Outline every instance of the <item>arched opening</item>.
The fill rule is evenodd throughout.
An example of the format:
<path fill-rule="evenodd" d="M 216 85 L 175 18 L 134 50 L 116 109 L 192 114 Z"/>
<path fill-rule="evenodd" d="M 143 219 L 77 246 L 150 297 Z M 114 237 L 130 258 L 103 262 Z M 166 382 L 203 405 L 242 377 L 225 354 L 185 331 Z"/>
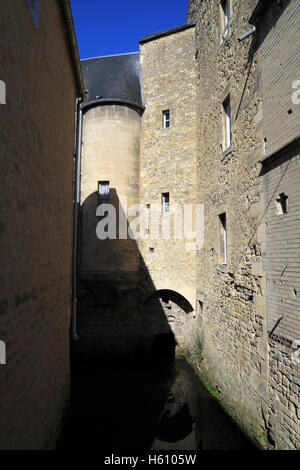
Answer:
<path fill-rule="evenodd" d="M 164 289 L 156 291 L 146 298 L 141 307 L 141 316 L 142 320 L 141 329 L 142 333 L 152 350 L 152 356 L 155 360 L 160 359 L 173 359 L 175 355 L 175 347 L 187 347 L 192 338 L 191 331 L 194 321 L 193 308 L 189 301 L 179 293 L 171 290 Z"/>

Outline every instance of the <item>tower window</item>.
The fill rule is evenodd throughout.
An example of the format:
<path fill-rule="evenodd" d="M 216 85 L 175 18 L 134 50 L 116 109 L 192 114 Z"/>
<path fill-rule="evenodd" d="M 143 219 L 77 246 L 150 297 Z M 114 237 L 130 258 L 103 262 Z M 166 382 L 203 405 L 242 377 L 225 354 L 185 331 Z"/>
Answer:
<path fill-rule="evenodd" d="M 99 181 L 98 184 L 98 200 L 99 204 L 108 204 L 109 202 L 110 186 L 109 188 L 110 182 L 108 181 Z"/>
<path fill-rule="evenodd" d="M 227 264 L 227 228 L 226 217 L 226 213 L 223 213 L 219 215 L 220 236 L 220 260 L 222 264 Z"/>
<path fill-rule="evenodd" d="M 170 112 L 169 110 L 165 110 L 164 112 L 163 110 L 163 128 L 166 129 L 170 128 Z"/>
<path fill-rule="evenodd" d="M 170 209 L 170 198 L 169 193 L 162 193 L 162 213 L 164 214 L 169 213 Z"/>
<path fill-rule="evenodd" d="M 228 96 L 223 103 L 223 150 L 226 151 L 231 145 L 231 112 L 230 95 L 228 95 Z"/>

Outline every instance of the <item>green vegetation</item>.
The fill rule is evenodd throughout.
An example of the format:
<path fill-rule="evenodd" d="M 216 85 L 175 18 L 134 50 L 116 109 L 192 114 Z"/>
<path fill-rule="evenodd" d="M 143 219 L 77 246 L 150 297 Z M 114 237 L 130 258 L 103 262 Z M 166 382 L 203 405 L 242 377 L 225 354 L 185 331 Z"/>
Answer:
<path fill-rule="evenodd" d="M 196 336 L 195 336 L 192 348 L 190 351 L 185 351 L 185 356 L 187 361 L 194 369 L 198 369 L 199 365 L 203 359 L 203 336 L 201 332 L 197 332 Z"/>
<path fill-rule="evenodd" d="M 209 392 L 213 396 L 218 400 L 222 399 L 221 398 L 220 391 L 216 388 L 212 387 L 210 383 L 205 377 L 201 376 L 200 377 L 201 381 Z"/>

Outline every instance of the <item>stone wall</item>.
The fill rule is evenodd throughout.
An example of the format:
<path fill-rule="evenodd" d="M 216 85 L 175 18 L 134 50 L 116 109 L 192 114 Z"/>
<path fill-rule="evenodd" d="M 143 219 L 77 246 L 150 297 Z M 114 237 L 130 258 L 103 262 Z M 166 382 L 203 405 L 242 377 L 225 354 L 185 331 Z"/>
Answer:
<path fill-rule="evenodd" d="M 265 276 L 261 267 L 261 256 L 264 233 L 260 227 L 256 204 L 261 204 L 261 184 L 258 178 L 262 145 L 259 69 L 252 36 L 240 43 L 236 39 L 251 28 L 248 22 L 256 2 L 230 1 L 230 13 L 229 34 L 223 42 L 220 38 L 221 23 L 219 2 L 201 1 L 191 1 L 187 21 L 196 21 L 197 93 L 197 114 L 199 169 L 198 186 L 198 199 L 205 207 L 205 223 L 204 246 L 197 257 L 197 297 L 202 306 L 201 329 L 203 351 L 202 372 L 210 378 L 211 384 L 219 390 L 221 398 L 232 414 L 260 444 L 265 445 L 266 433 L 261 405 L 267 402 L 267 341 Z M 224 149 L 224 118 L 223 103 L 230 94 L 232 142 L 230 148 Z M 219 215 L 226 213 L 227 245 L 227 261 L 223 264 L 223 236 Z"/>
<path fill-rule="evenodd" d="M 0 367 L 1 398 L 0 403 L 0 449 L 35 449 L 53 447 L 58 434 L 61 415 L 68 399 L 69 389 L 69 331 L 71 312 L 73 180 L 73 158 L 74 154 L 76 82 L 60 2 L 44 0 L 39 0 L 39 25 L 36 29 L 26 1 L 1 0 L 0 9 L 0 25 L 1 29 L 0 46 L 1 80 L 5 81 L 7 90 L 6 105 L 1 105 L 0 121 L 1 159 L 0 187 L 1 192 L 0 227 L 1 250 L 0 339 L 5 341 L 7 349 L 7 364 Z"/>
<path fill-rule="evenodd" d="M 154 290 L 168 289 L 181 293 L 195 308 L 196 251 L 194 245 L 190 250 L 188 240 L 175 238 L 173 229 L 175 205 L 196 204 L 197 200 L 196 123 L 196 83 L 194 27 L 162 37 L 157 37 L 140 45 L 140 55 L 142 78 L 142 89 L 145 108 L 142 121 L 140 180 L 140 198 L 142 207 L 152 209 L 156 204 L 160 215 L 159 238 L 154 238 L 152 231 L 140 244 L 141 255 L 151 278 Z M 162 193 L 170 193 L 170 212 L 161 216 Z M 170 239 L 162 239 L 162 226 L 164 222 L 171 223 Z M 165 130 L 163 126 L 163 112 L 167 109 L 170 113 L 170 127 Z"/>
<path fill-rule="evenodd" d="M 240 42 L 236 39 L 252 28 L 249 21 L 258 2 L 230 1 L 229 35 L 223 41 L 220 36 L 221 12 L 219 2 L 190 0 L 187 21 L 196 21 L 196 51 L 198 71 L 197 99 L 199 170 L 199 201 L 205 205 L 205 244 L 198 257 L 197 268 L 197 297 L 202 307 L 201 323 L 202 359 L 198 364 L 219 392 L 224 405 L 247 432 L 263 447 L 282 449 L 299 449 L 299 418 L 298 414 L 299 380 L 299 367 L 291 364 L 291 348 L 267 338 L 272 322 L 270 315 L 276 298 L 286 297 L 287 308 L 295 311 L 277 328 L 298 328 L 297 309 L 297 260 L 293 240 L 298 228 L 297 203 L 297 152 L 287 152 L 279 164 L 267 168 L 261 165 L 262 160 L 297 136 L 297 109 L 289 113 L 291 93 L 290 78 L 298 67 L 288 68 L 297 56 L 293 45 L 289 48 L 291 37 L 286 31 L 295 27 L 297 20 L 292 14 L 298 7 L 297 2 L 281 2 L 281 7 L 266 8 L 269 27 L 257 24 L 258 33 Z M 276 219 L 273 190 L 287 191 L 289 187 L 293 211 L 284 221 Z M 229 94 L 231 109 L 231 146 L 224 150 L 224 116 L 223 103 Z M 274 277 L 280 283 L 279 266 L 286 257 L 293 262 L 284 287 L 271 285 Z M 224 264 L 223 233 L 219 215 L 226 213 L 227 260 Z M 276 310 L 282 310 L 282 303 Z"/>

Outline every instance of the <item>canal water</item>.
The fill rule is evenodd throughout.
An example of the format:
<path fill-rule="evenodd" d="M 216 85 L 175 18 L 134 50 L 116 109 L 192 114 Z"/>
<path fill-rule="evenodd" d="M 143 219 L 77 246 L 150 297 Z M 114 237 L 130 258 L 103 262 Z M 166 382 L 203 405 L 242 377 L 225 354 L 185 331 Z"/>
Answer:
<path fill-rule="evenodd" d="M 183 357 L 178 357 L 169 364 L 162 367 L 157 361 L 150 366 L 134 366 L 122 363 L 78 362 L 72 365 L 72 390 L 71 413 L 67 420 L 59 448 L 90 449 L 99 449 L 113 452 L 131 450 L 145 451 L 150 450 L 239 450 L 254 449 L 252 445 L 205 387 L 193 370 Z"/>

